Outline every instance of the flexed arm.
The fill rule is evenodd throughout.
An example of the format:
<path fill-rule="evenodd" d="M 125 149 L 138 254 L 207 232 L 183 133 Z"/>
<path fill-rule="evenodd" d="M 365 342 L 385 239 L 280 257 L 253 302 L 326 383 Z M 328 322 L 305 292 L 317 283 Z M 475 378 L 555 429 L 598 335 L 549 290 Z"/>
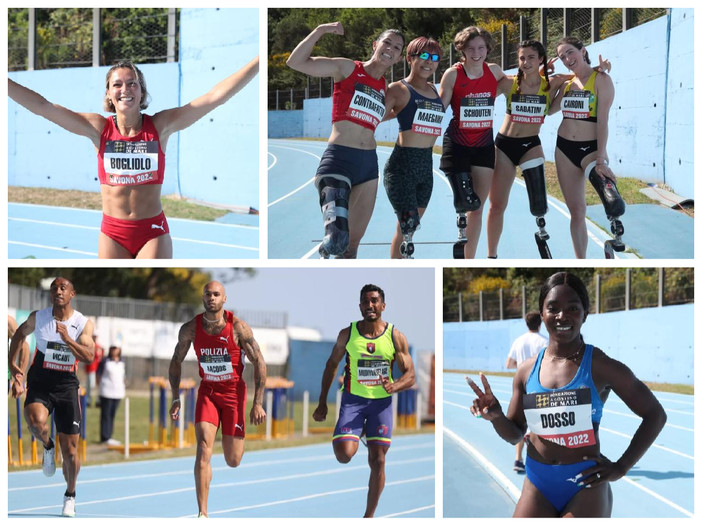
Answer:
<path fill-rule="evenodd" d="M 413 362 L 409 352 L 407 340 L 404 334 L 395 329 L 393 332 L 393 338 L 395 349 L 395 358 L 402 375 L 397 381 L 390 383 L 387 377 L 381 377 L 382 384 L 386 392 L 390 394 L 410 388 L 415 384 L 415 372 Z"/>
<path fill-rule="evenodd" d="M 259 57 L 257 56 L 239 70 L 218 83 L 208 92 L 183 106 L 162 111 L 153 116 L 154 124 L 158 130 L 161 141 L 165 142 L 171 134 L 187 128 L 216 108 L 226 102 L 249 83 L 259 72 Z"/>
<path fill-rule="evenodd" d="M 8 94 L 10 98 L 31 112 L 44 118 L 72 133 L 89 138 L 95 146 L 99 147 L 101 133 L 104 126 L 105 119 L 101 115 L 93 113 L 78 113 L 56 104 L 50 102 L 38 93 L 8 78 Z"/>
<path fill-rule="evenodd" d="M 316 28 L 303 40 L 297 45 L 290 55 L 286 63 L 291 68 L 311 76 L 320 77 L 327 77 L 332 76 L 337 81 L 347 77 L 352 73 L 355 66 L 353 61 L 346 58 L 312 57 L 311 55 L 314 47 L 320 38 L 326 34 L 344 35 L 344 28 L 339 21 L 320 25 Z"/>
<path fill-rule="evenodd" d="M 237 335 L 239 345 L 254 368 L 254 383 L 255 387 L 253 405 L 250 414 L 250 422 L 254 425 L 258 425 L 264 422 L 266 415 L 263 405 L 263 401 L 267 372 L 266 365 L 261 352 L 259 344 L 254 338 L 253 333 L 249 325 L 239 319 L 234 326 L 234 331 Z"/>

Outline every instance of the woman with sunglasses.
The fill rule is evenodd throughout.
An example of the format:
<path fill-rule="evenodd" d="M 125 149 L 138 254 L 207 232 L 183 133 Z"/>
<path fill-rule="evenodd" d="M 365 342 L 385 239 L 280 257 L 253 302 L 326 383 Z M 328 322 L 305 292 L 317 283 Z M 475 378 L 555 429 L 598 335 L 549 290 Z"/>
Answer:
<path fill-rule="evenodd" d="M 411 258 L 414 251 L 412 235 L 418 228 L 431 196 L 433 185 L 432 149 L 441 131 L 445 107 L 432 81 L 441 57 L 441 47 L 435 39 L 420 37 L 411 41 L 407 46 L 406 59 L 410 66 L 410 74 L 403 80 L 390 84 L 385 100 L 390 115 L 397 118 L 400 130 L 394 149 L 384 168 L 384 185 L 389 199 L 398 218 L 397 226 L 391 245 L 390 258 Z"/>
<path fill-rule="evenodd" d="M 505 75 L 499 65 L 485 62 L 492 48 L 492 38 L 489 32 L 479 27 L 470 26 L 457 33 L 454 39 L 454 46 L 461 55 L 460 63 L 445 72 L 440 82 L 440 95 L 445 106 L 451 105 L 453 116 L 445 133 L 440 168 L 446 175 L 452 188 L 459 232 L 459 240 L 454 246 L 454 258 L 474 258 L 482 224 L 483 204 L 488 195 L 495 162 L 493 131 L 494 102 L 497 94 L 502 92 L 498 86 Z"/>
<path fill-rule="evenodd" d="M 344 29 L 340 21 L 319 25 L 293 50 L 287 61 L 288 66 L 307 75 L 318 77 L 334 77 L 334 87 L 332 102 L 332 131 L 315 177 L 315 184 L 319 193 L 325 228 L 324 236 L 318 251 L 322 257 L 356 258 L 358 247 L 369 222 L 374 208 L 378 182 L 378 164 L 374 131 L 385 115 L 385 96 L 387 85 L 384 74 L 393 65 L 401 60 L 405 37 L 397 30 L 390 29 L 383 32 L 372 44 L 373 54 L 364 62 L 341 57 L 311 56 L 314 46 L 324 34 L 344 35 Z"/>
<path fill-rule="evenodd" d="M 258 73 L 259 61 L 257 57 L 238 71 L 218 83 L 207 93 L 182 106 L 157 112 L 152 116 L 141 113 L 150 103 L 145 79 L 140 69 L 131 62 L 121 62 L 110 68 L 106 74 L 103 107 L 105 111 L 114 115 L 107 117 L 94 113 L 80 113 L 52 103 L 39 94 L 11 80 L 8 84 L 8 94 L 13 100 L 33 113 L 45 118 L 70 132 L 89 138 L 98 153 L 98 168 L 103 214 L 98 243 L 98 258 L 172 258 L 172 242 L 160 198 L 165 172 L 165 151 L 171 135 L 190 126 L 237 93 Z"/>

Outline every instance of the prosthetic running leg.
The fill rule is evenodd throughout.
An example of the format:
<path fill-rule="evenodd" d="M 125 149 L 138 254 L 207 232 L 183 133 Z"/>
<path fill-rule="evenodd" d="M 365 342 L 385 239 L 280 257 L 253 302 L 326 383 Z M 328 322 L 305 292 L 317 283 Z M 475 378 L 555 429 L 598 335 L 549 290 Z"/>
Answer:
<path fill-rule="evenodd" d="M 348 178 L 338 175 L 324 175 L 315 177 L 315 185 L 318 189 L 324 224 L 324 236 L 319 248 L 319 253 L 324 259 L 328 259 L 331 255 L 340 255 L 345 252 L 349 244 L 348 210 L 351 185 Z"/>
<path fill-rule="evenodd" d="M 414 246 L 412 239 L 414 232 L 420 228 L 420 222 L 418 210 L 415 207 L 415 209 L 398 213 L 397 214 L 402 235 L 403 240 L 400 246 L 400 251 L 402 258 L 411 259 L 414 252 Z"/>
<path fill-rule="evenodd" d="M 478 195 L 474 192 L 471 173 L 467 172 L 460 172 L 456 173 L 446 173 L 448 178 L 454 195 L 454 205 L 457 215 L 458 238 L 457 242 L 453 245 L 453 255 L 454 259 L 464 259 L 464 246 L 467 241 L 466 233 L 467 223 L 466 213 L 472 211 L 479 209 L 481 205 L 481 201 Z"/>
<path fill-rule="evenodd" d="M 606 241 L 604 249 L 606 259 L 614 259 L 614 252 L 620 252 L 625 251 L 626 247 L 621 238 L 624 232 L 624 228 L 622 223 L 619 219 L 625 212 L 626 205 L 618 191 L 615 182 L 608 178 L 603 178 L 595 172 L 596 161 L 589 164 L 585 170 L 586 175 L 598 194 L 604 206 L 605 212 L 610 223 L 610 229 L 614 239 Z"/>
<path fill-rule="evenodd" d="M 553 259 L 547 242 L 550 236 L 545 229 L 546 222 L 544 217 L 548 210 L 547 201 L 547 196 L 545 183 L 544 158 L 536 158 L 525 162 L 520 165 L 525 182 L 529 201 L 531 214 L 536 217 L 536 224 L 539 229 L 534 235 L 539 252 L 542 259 Z"/>

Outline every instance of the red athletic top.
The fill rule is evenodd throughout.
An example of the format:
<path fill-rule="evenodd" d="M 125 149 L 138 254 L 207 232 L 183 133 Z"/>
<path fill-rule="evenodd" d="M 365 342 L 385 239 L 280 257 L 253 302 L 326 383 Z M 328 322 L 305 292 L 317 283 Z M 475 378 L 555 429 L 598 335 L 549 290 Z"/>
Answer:
<path fill-rule="evenodd" d="M 159 136 L 150 116 L 143 115 L 142 129 L 135 137 L 125 137 L 121 135 L 116 123 L 116 115 L 107 119 L 101 137 L 98 155 L 98 172 L 100 184 L 105 184 L 113 186 L 127 186 L 147 184 L 163 184 L 165 169 L 165 155 L 160 146 Z"/>
<path fill-rule="evenodd" d="M 202 325 L 202 314 L 196 316 L 196 325 L 195 338 L 193 344 L 199 364 L 199 373 L 202 381 L 225 386 L 236 383 L 243 382 L 242 378 L 244 367 L 244 354 L 236 342 L 233 333 L 233 326 L 237 319 L 230 311 L 224 311 L 226 322 L 224 329 L 218 335 L 210 335 L 205 332 Z"/>
<path fill-rule="evenodd" d="M 447 129 L 448 136 L 457 143 L 467 147 L 480 146 L 485 146 L 492 143 L 492 131 L 494 112 L 494 104 L 497 92 L 497 82 L 488 65 L 484 62 L 482 77 L 475 79 L 469 79 L 462 64 L 457 66 L 457 74 L 450 103 L 453 113 L 453 117 Z"/>
<path fill-rule="evenodd" d="M 355 68 L 351 75 L 343 80 L 335 83 L 332 98 L 333 107 L 332 112 L 332 123 L 339 121 L 346 120 L 353 122 L 374 131 L 382 119 L 385 113 L 385 102 L 386 82 L 385 78 L 375 79 L 368 74 L 360 61 L 355 61 Z"/>

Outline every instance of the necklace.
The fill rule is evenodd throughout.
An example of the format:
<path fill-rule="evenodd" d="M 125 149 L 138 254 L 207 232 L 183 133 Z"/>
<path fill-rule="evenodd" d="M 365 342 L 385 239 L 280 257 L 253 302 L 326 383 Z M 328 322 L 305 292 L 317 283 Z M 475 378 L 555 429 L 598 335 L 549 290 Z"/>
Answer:
<path fill-rule="evenodd" d="M 203 312 L 202 319 L 209 323 L 214 324 L 221 322 L 223 318 L 223 316 L 216 319 L 212 320 L 206 317 L 204 313 Z"/>
<path fill-rule="evenodd" d="M 581 344 L 579 348 L 574 352 L 566 356 L 562 357 L 558 356 L 554 356 L 554 358 L 557 358 L 561 360 L 565 360 L 576 361 L 583 350 L 585 345 L 583 340 L 581 338 Z"/>

